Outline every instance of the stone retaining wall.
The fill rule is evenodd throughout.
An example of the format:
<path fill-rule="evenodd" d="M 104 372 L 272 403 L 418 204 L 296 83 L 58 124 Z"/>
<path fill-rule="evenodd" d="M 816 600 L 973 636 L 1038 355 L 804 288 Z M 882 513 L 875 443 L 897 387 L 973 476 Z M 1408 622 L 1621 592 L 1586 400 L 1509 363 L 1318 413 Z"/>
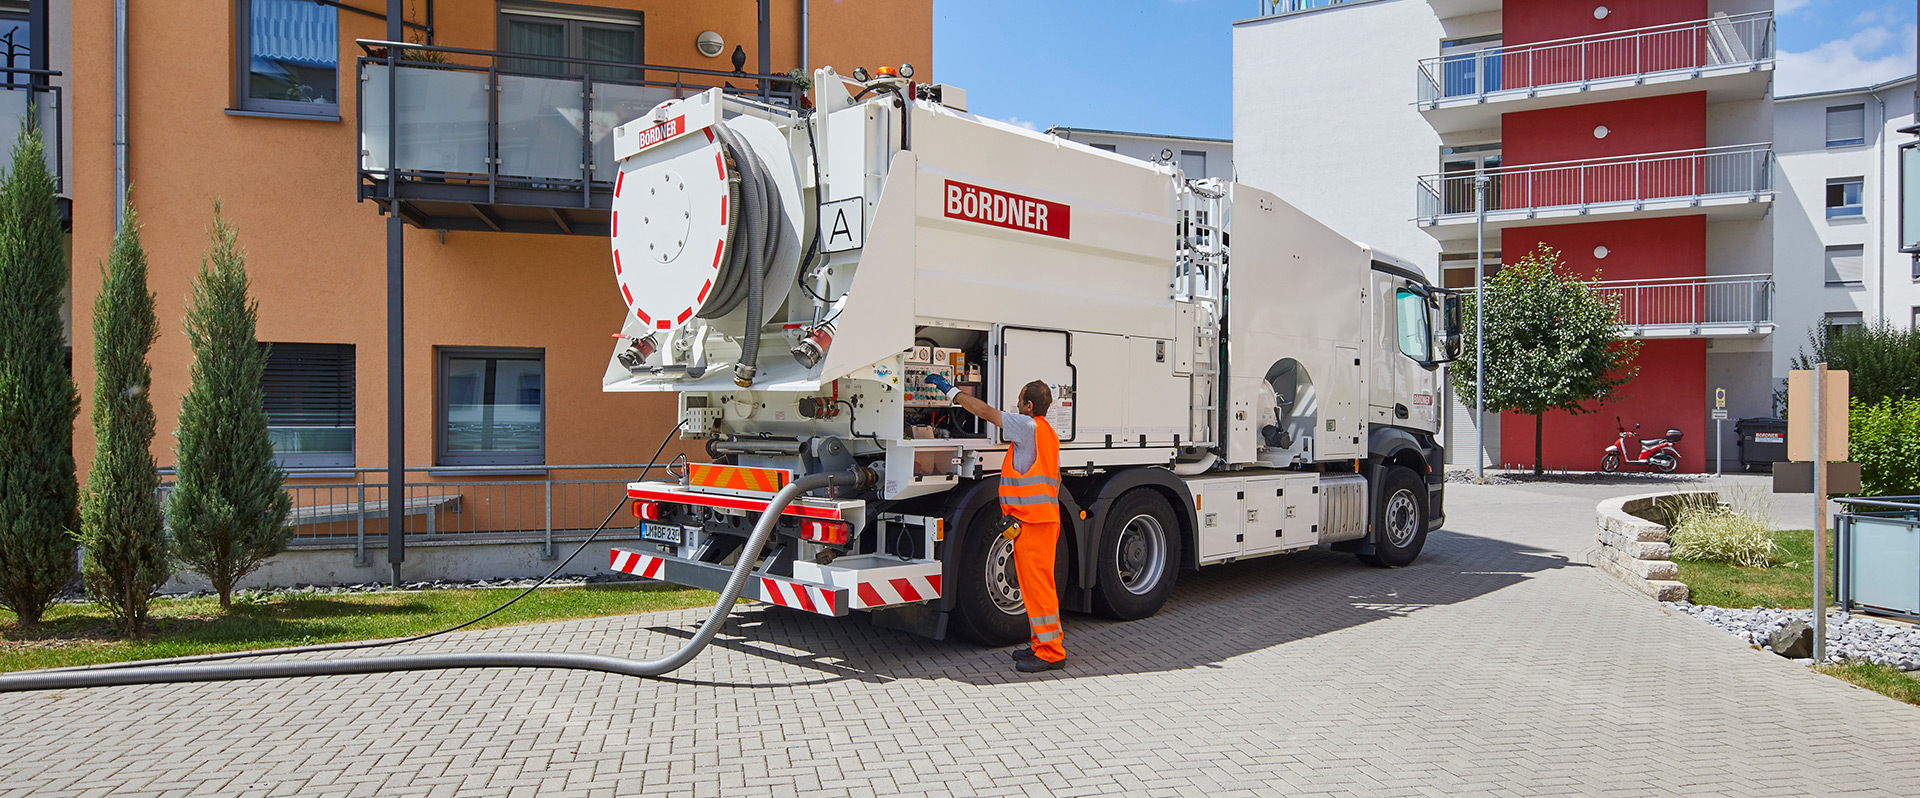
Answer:
<path fill-rule="evenodd" d="M 1671 561 L 1667 524 L 1671 522 L 1671 510 L 1683 501 L 1695 498 L 1717 503 L 1719 494 L 1713 491 L 1685 491 L 1647 494 L 1613 498 L 1600 502 L 1596 508 L 1599 549 L 1596 565 L 1648 596 L 1664 601 L 1683 601 L 1689 597 L 1688 587 L 1676 580 L 1678 573 L 1677 565 Z"/>

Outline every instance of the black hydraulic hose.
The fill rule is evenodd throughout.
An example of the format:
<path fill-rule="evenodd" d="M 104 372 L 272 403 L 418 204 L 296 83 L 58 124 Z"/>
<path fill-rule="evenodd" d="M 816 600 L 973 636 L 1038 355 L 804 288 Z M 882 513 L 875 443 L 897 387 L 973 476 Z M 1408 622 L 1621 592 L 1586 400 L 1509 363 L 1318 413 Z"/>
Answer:
<path fill-rule="evenodd" d="M 443 635 L 469 627 L 503 611 L 546 584 L 589 546 L 628 502 L 624 498 L 611 509 L 607 516 L 567 557 L 563 559 L 546 575 L 508 600 L 483 614 L 451 627 L 405 637 L 382 640 L 325 644 L 132 661 L 66 668 L 60 670 L 97 670 L 162 666 L 292 654 L 372 649 L 419 641 Z M 669 442 L 686 423 L 684 419 L 668 431 L 636 480 L 644 480 Z"/>
<path fill-rule="evenodd" d="M 681 648 L 664 658 L 644 661 L 601 655 L 534 652 L 469 652 L 270 662 L 177 665 L 143 668 L 92 668 L 72 670 L 33 671 L 0 675 L 0 693 L 131 685 L 284 678 L 477 668 L 539 668 L 584 670 L 639 677 L 661 676 L 685 666 L 710 643 L 732 610 L 785 507 L 802 494 L 827 487 L 870 487 L 876 478 L 871 469 L 859 468 L 848 471 L 814 474 L 799 478 L 776 494 L 759 519 L 709 617 Z"/>
<path fill-rule="evenodd" d="M 755 151 L 725 125 L 715 126 L 720 142 L 733 156 L 739 168 L 743 206 L 740 213 L 745 229 L 735 237 L 735 246 L 744 236 L 747 292 L 746 298 L 747 316 L 741 358 L 735 369 L 735 383 L 742 387 L 750 387 L 755 377 L 762 325 L 764 321 L 765 280 L 784 225 L 778 189 L 768 169 Z"/>

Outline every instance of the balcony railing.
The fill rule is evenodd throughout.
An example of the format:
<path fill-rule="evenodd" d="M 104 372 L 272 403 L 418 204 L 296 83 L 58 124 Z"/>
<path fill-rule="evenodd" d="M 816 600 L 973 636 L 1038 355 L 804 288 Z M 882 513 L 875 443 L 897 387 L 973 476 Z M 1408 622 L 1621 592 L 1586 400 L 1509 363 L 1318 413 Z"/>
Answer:
<path fill-rule="evenodd" d="M 1475 183 L 1484 176 L 1487 180 L 1485 204 L 1488 213 L 1612 205 L 1632 209 L 1666 201 L 1696 201 L 1713 196 L 1754 197 L 1772 191 L 1772 152 L 1769 144 L 1752 144 L 1617 157 L 1510 166 L 1480 171 L 1460 171 L 1420 176 L 1417 187 L 1418 221 L 1425 225 L 1472 219 L 1476 211 Z"/>
<path fill-rule="evenodd" d="M 21 68 L 0 68 L 0 123 L 0 146 L 10 150 L 20 131 L 31 122 L 37 123 L 41 132 L 48 169 L 54 178 L 57 194 L 65 196 L 64 173 L 64 153 L 63 92 L 61 86 L 51 85 L 47 78 L 61 76 L 61 71 Z"/>
<path fill-rule="evenodd" d="M 1663 332 L 1698 334 L 1706 331 L 1744 328 L 1746 332 L 1757 332 L 1761 326 L 1773 324 L 1773 282 L 1770 274 L 1741 275 L 1602 281 L 1593 283 L 1597 293 L 1618 299 L 1620 306 L 1620 325 L 1627 331 L 1636 335 Z"/>
<path fill-rule="evenodd" d="M 360 198 L 383 203 L 398 199 L 402 215 L 417 226 L 443 229 L 606 234 L 606 215 L 618 169 L 612 150 L 612 130 L 664 101 L 696 94 L 715 87 L 775 106 L 797 108 L 802 96 L 793 78 L 420 45 L 403 44 L 393 66 L 388 66 L 388 42 L 361 40 L 365 54 L 357 60 Z"/>
<path fill-rule="evenodd" d="M 1353 0 L 1260 0 L 1260 16 L 1278 15 L 1321 8 L 1343 4 Z"/>
<path fill-rule="evenodd" d="M 459 469 L 465 477 L 406 483 L 402 500 L 407 542 L 541 542 L 548 557 L 552 555 L 555 538 L 585 535 L 626 498 L 626 486 L 645 470 L 645 464 L 583 464 L 469 468 Z M 284 491 L 293 505 L 288 524 L 295 529 L 293 546 L 354 546 L 357 563 L 366 564 L 366 542 L 370 533 L 378 546 L 385 538 L 389 494 L 384 480 L 385 468 L 325 469 L 324 477 L 303 477 L 301 471 L 290 471 Z M 172 469 L 161 469 L 160 501 L 164 507 L 175 487 Z M 632 529 L 633 519 L 623 514 L 615 516 L 612 530 Z M 405 471 L 420 478 L 440 469 L 409 466 Z M 650 472 L 654 478 L 668 478 L 667 464 L 656 464 Z M 538 470 L 537 476 L 523 476 L 530 470 Z"/>
<path fill-rule="evenodd" d="M 1680 72 L 1698 74 L 1710 68 L 1740 66 L 1755 68 L 1774 59 L 1774 21 L 1771 11 L 1728 16 L 1722 13 L 1708 20 L 1649 27 L 1615 33 L 1485 49 L 1424 59 L 1417 66 L 1418 101 L 1427 108 L 1446 100 L 1471 98 L 1482 100 L 1494 93 L 1559 86 L 1583 85 L 1609 79 L 1641 77 L 1657 73 Z"/>

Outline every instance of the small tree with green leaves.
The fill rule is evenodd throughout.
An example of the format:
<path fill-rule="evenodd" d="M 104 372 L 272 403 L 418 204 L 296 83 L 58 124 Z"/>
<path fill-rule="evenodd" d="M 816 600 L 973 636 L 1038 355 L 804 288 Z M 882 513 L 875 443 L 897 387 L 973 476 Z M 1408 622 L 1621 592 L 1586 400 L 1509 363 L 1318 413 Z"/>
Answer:
<path fill-rule="evenodd" d="M 249 283 L 236 231 L 216 204 L 209 251 L 196 280 L 185 326 L 195 357 L 190 374 L 190 387 L 182 402 L 178 435 L 176 487 L 166 509 L 179 562 L 207 578 L 219 595 L 222 609 L 230 609 L 234 584 L 285 548 L 293 533 L 286 523 L 291 503 L 283 489 L 285 474 L 276 463 L 269 433 L 261 379 L 268 351 L 256 341 L 257 304 L 248 297 Z"/>
<path fill-rule="evenodd" d="M 22 626 L 37 624 L 46 608 L 73 580 L 76 550 L 71 536 L 78 527 L 78 489 L 72 447 L 73 424 L 78 412 L 78 395 L 69 369 L 61 313 L 69 277 L 54 181 L 45 165 L 43 143 L 31 124 L 23 129 L 13 148 L 11 166 L 0 183 L 0 605 L 14 612 Z"/>
<path fill-rule="evenodd" d="M 1485 408 L 1490 411 L 1511 411 L 1535 416 L 1534 474 L 1544 473 L 1542 436 L 1545 413 L 1558 409 L 1577 414 L 1596 410 L 1589 406 L 1621 399 L 1620 389 L 1635 376 L 1638 343 L 1618 336 L 1618 300 L 1597 291 L 1590 284 L 1565 271 L 1559 252 L 1544 246 L 1505 266 L 1486 283 L 1483 296 L 1468 296 L 1464 309 L 1467 320 L 1478 311 L 1477 302 L 1485 304 Z M 1450 374 L 1457 396 L 1470 407 L 1478 401 L 1473 364 L 1481 343 L 1467 324 L 1465 349 Z"/>
<path fill-rule="evenodd" d="M 1792 369 L 1810 370 L 1824 361 L 1830 369 L 1849 371 L 1850 395 L 1871 405 L 1889 397 L 1920 398 L 1920 327 L 1899 328 L 1882 319 L 1874 324 L 1862 327 L 1836 327 L 1822 323 L 1809 331 L 1808 344 L 1792 360 Z"/>
<path fill-rule="evenodd" d="M 135 211 L 130 201 L 125 204 L 124 220 L 103 272 L 102 289 L 95 302 L 94 317 L 96 380 L 92 413 L 97 450 L 89 475 L 78 541 L 83 548 L 82 575 L 89 594 L 119 621 L 128 636 L 140 635 L 147 622 L 149 601 L 171 574 L 168 542 L 157 497 L 158 477 L 151 449 L 157 418 L 149 395 L 151 372 L 147 356 L 158 335 L 154 295 L 148 291 L 146 256 L 141 243 Z"/>

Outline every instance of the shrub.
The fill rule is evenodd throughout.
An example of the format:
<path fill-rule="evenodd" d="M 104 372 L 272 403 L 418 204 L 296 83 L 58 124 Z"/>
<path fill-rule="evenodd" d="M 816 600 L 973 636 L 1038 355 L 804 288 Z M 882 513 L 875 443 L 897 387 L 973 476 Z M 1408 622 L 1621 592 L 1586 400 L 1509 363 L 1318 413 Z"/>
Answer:
<path fill-rule="evenodd" d="M 207 577 L 220 597 L 222 609 L 230 609 L 234 583 L 286 548 L 293 531 L 286 523 L 291 503 L 283 488 L 285 475 L 274 460 L 261 380 L 268 351 L 256 341 L 257 304 L 249 298 L 244 259 L 234 227 L 221 214 L 216 203 L 209 251 L 196 281 L 185 327 L 195 356 L 190 372 L 191 384 L 181 404 L 177 454 L 177 486 L 166 508 L 179 560 L 186 567 Z"/>
<path fill-rule="evenodd" d="M 21 625 L 35 625 L 50 602 L 73 581 L 76 548 L 71 535 L 79 526 L 76 469 L 72 451 L 73 424 L 78 412 L 78 395 L 68 366 L 61 313 L 69 277 L 54 182 L 46 167 L 39 133 L 29 124 L 13 146 L 11 167 L 0 181 L 0 605 L 16 613 Z"/>
<path fill-rule="evenodd" d="M 1858 398 L 1852 399 L 1849 415 L 1850 457 L 1861 466 L 1862 494 L 1872 496 L 1907 495 L 1920 494 L 1920 398 L 1908 397 L 1869 403 Z"/>
<path fill-rule="evenodd" d="M 1824 361 L 1830 369 L 1849 371 L 1850 396 L 1872 403 L 1890 397 L 1920 397 L 1920 327 L 1896 328 L 1883 319 L 1872 325 L 1855 328 L 1836 328 L 1823 324 L 1809 332 L 1810 353 L 1805 349 L 1792 360 L 1792 369 L 1807 370 Z"/>
<path fill-rule="evenodd" d="M 1668 529 L 1674 559 L 1717 562 L 1746 567 L 1770 567 L 1777 562 L 1780 550 L 1774 541 L 1769 519 L 1761 512 L 1723 507 L 1716 502 L 1695 499 L 1681 503 L 1675 514 L 1675 521 Z"/>
<path fill-rule="evenodd" d="M 82 572 L 88 593 L 119 622 L 125 635 L 138 635 L 146 625 L 149 600 L 170 575 L 168 542 L 157 499 L 158 477 L 151 452 L 156 420 L 150 396 L 151 369 L 146 356 L 157 337 L 154 296 L 148 289 L 146 259 L 133 206 L 127 203 L 121 232 L 116 236 L 94 309 L 96 379 L 92 417 L 96 433 L 97 452 L 90 471 L 78 541 L 84 549 Z"/>

